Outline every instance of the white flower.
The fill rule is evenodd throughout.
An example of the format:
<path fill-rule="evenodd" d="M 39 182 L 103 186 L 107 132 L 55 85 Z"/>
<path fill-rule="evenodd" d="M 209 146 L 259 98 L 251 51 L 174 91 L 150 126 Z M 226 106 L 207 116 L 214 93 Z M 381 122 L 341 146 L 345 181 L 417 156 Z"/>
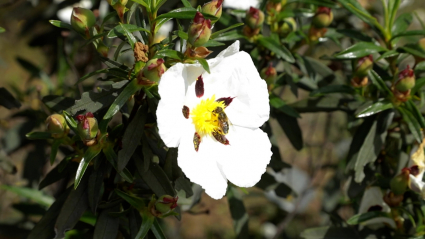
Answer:
<path fill-rule="evenodd" d="M 179 63 L 173 66 L 163 74 L 159 84 L 159 93 L 161 97 L 157 111 L 157 119 L 160 137 L 168 147 L 178 147 L 178 164 L 189 179 L 193 182 L 201 185 L 212 198 L 219 199 L 225 195 L 227 186 L 227 179 L 237 186 L 244 187 L 254 186 L 261 178 L 271 157 L 271 144 L 267 135 L 260 128 L 269 118 L 269 104 L 267 87 L 265 81 L 261 79 L 249 55 L 245 52 L 239 52 L 239 40 L 234 43 L 215 58 L 208 61 L 211 74 L 207 73 L 200 64 L 183 64 Z M 226 130 L 218 122 L 226 122 L 218 118 L 224 114 L 219 114 L 217 107 L 221 108 L 227 117 L 229 125 L 228 133 L 224 134 Z M 228 107 L 224 102 L 215 100 L 228 96 Z M 201 140 L 197 151 L 195 148 L 197 139 Z"/>
<path fill-rule="evenodd" d="M 390 207 L 384 202 L 383 197 L 382 190 L 378 187 L 374 186 L 366 189 L 361 201 L 359 209 L 359 214 L 361 214 L 372 211 L 380 211 L 388 213 L 391 211 Z M 392 218 L 386 217 L 376 217 L 361 223 L 361 228 L 366 225 L 372 229 L 376 229 L 385 225 L 388 225 L 393 228 L 397 228 L 395 222 Z"/>
<path fill-rule="evenodd" d="M 259 5 L 259 0 L 228 0 L 223 2 L 223 7 L 226 8 L 232 8 L 244 10 L 248 10 L 251 7 L 255 7 L 256 9 Z"/>
<path fill-rule="evenodd" d="M 412 150 L 413 153 L 412 153 L 409 161 L 410 179 L 409 187 L 414 191 L 420 194 L 421 194 L 422 198 L 425 199 L 425 183 L 422 181 L 425 170 L 425 157 L 424 153 L 425 139 L 419 146 L 415 146 Z"/>

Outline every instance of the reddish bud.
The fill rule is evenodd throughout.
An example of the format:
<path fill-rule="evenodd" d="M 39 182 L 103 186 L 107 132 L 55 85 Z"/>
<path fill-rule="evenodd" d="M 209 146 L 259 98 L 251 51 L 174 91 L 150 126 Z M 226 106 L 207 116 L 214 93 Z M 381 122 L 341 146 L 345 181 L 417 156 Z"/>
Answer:
<path fill-rule="evenodd" d="M 251 7 L 250 8 L 247 12 L 245 21 L 248 26 L 252 29 L 257 29 L 261 28 L 265 18 L 264 14 L 261 10 Z"/>
<path fill-rule="evenodd" d="M 326 7 L 319 7 L 317 11 L 315 16 L 313 18 L 312 23 L 315 27 L 320 28 L 328 27 L 332 22 L 333 20 L 333 14 L 330 8 Z"/>
<path fill-rule="evenodd" d="M 405 92 L 411 89 L 415 86 L 415 77 L 414 72 L 408 65 L 405 70 L 401 71 L 398 76 L 399 79 L 398 80 L 395 85 L 395 87 L 397 90 L 401 92 Z"/>
<path fill-rule="evenodd" d="M 203 17 L 202 13 L 198 12 L 197 12 L 193 21 L 189 29 L 188 36 L 188 41 L 192 46 L 197 47 L 204 45 L 209 39 L 211 35 L 211 20 L 207 19 L 207 20 Z"/>

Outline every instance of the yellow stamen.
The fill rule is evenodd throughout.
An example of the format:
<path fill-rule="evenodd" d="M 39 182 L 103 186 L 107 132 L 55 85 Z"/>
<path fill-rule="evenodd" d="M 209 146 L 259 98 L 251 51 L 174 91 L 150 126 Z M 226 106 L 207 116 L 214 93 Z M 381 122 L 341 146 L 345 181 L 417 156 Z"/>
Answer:
<path fill-rule="evenodd" d="M 218 120 L 217 119 L 218 115 L 211 113 L 218 107 L 225 108 L 225 105 L 223 101 L 217 102 L 215 100 L 215 94 L 210 98 L 202 101 L 191 111 L 191 115 L 194 126 L 196 131 L 201 137 L 207 135 L 212 135 L 212 132 L 219 130 Z"/>

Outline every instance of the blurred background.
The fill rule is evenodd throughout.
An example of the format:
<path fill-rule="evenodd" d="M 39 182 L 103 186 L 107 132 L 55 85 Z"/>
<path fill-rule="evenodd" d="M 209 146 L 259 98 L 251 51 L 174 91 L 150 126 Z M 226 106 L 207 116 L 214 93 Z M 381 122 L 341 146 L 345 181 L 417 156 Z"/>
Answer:
<path fill-rule="evenodd" d="M 23 105 L 18 109 L 8 109 L 0 107 L 0 238 L 24 238 L 60 192 L 60 185 L 67 182 L 66 178 L 38 192 L 39 181 L 54 167 L 48 164 L 50 146 L 46 141 L 28 141 L 25 137 L 26 133 L 36 130 L 43 130 L 45 118 L 50 114 L 41 101 L 44 96 L 52 94 L 69 96 L 78 99 L 82 92 L 98 87 L 98 81 L 91 79 L 83 84 L 75 85 L 78 79 L 90 72 L 104 67 L 97 57 L 97 53 L 91 44 L 84 45 L 85 41 L 75 33 L 54 27 L 48 21 L 58 19 L 68 23 L 73 6 L 77 6 L 92 9 L 99 18 L 104 17 L 111 9 L 105 0 L 0 0 L 0 26 L 6 30 L 0 34 L 0 87 L 5 87 Z M 304 113 L 299 121 L 303 134 L 304 148 L 298 152 L 293 147 L 276 120 L 269 120 L 273 136 L 271 141 L 278 146 L 281 159 L 294 167 L 283 169 L 281 173 L 268 172 L 275 176 L 277 181 L 284 182 L 292 188 L 295 193 L 282 196 L 256 188 L 249 188 L 243 197 L 243 201 L 249 215 L 249 229 L 254 238 L 271 238 L 278 232 L 283 232 L 282 238 L 300 238 L 300 233 L 307 228 L 320 226 L 347 219 L 355 214 L 355 210 L 344 194 L 345 176 L 345 158 L 351 142 L 351 137 L 345 112 L 331 113 Z M 183 212 L 181 222 L 172 217 L 163 220 L 165 233 L 171 238 L 234 238 L 235 236 L 227 199 L 215 200 L 202 193 L 200 203 L 188 212 Z M 425 21 L 425 6 L 422 0 L 405 0 L 399 13 L 415 11 Z M 354 17 L 347 17 L 347 12 L 342 9 L 336 9 L 334 22 L 346 24 L 362 30 L 362 22 Z M 280 96 L 288 102 L 295 102 L 309 95 L 301 89 L 294 93 L 289 86 L 277 89 Z M 329 55 L 341 49 L 333 42 L 327 41 L 320 44 L 311 55 L 319 57 L 325 54 Z M 379 0 L 358 1 L 379 19 L 381 10 Z M 183 6 L 179 0 L 169 0 L 161 9 L 161 13 Z M 170 31 L 177 27 L 170 24 L 163 27 L 163 33 L 158 35 L 158 41 L 166 37 Z M 131 67 L 132 53 L 120 55 L 120 61 Z M 239 8 L 245 4 L 238 5 L 236 1 L 224 0 L 229 2 L 225 11 L 230 12 L 233 7 Z M 7 189 L 2 185 L 12 185 L 22 187 L 19 193 Z M 80 238 L 77 231 L 67 233 L 68 238 Z M 202 5 L 205 1 L 191 0 L 192 6 Z M 415 19 L 411 28 L 420 28 L 419 22 Z M 218 29 L 225 27 L 225 22 L 221 21 L 217 24 Z M 216 55 L 221 48 L 214 48 Z"/>

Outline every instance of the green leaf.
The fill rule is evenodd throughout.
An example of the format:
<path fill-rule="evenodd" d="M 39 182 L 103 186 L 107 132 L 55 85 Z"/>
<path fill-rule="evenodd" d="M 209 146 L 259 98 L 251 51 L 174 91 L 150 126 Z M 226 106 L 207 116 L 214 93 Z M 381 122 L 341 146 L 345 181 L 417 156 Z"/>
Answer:
<path fill-rule="evenodd" d="M 189 8 L 193 7 L 192 6 L 191 3 L 187 0 L 181 0 L 184 6 L 184 7 Z"/>
<path fill-rule="evenodd" d="M 62 144 L 61 140 L 55 139 L 53 142 L 52 147 L 51 145 L 50 160 L 50 165 L 53 165 L 54 161 L 55 163 L 57 153 L 60 145 Z"/>
<path fill-rule="evenodd" d="M 180 52 L 175 50 L 169 49 L 162 49 L 164 50 L 157 51 L 154 57 L 152 58 L 159 58 L 168 57 L 174 59 L 180 60 L 184 59 L 184 55 Z"/>
<path fill-rule="evenodd" d="M 385 92 L 388 93 L 391 97 L 393 94 L 388 87 L 381 77 L 373 70 L 370 70 L 369 73 L 369 77 L 374 85 L 382 92 Z"/>
<path fill-rule="evenodd" d="M 119 224 L 120 218 L 111 216 L 110 214 L 115 212 L 119 212 L 119 207 L 115 207 L 103 210 L 100 214 L 96 222 L 94 230 L 93 239 L 114 239 L 116 238 L 118 234 Z"/>
<path fill-rule="evenodd" d="M 376 62 L 380 61 L 382 59 L 392 57 L 397 56 L 401 53 L 399 53 L 395 50 L 391 50 L 389 51 L 388 51 L 384 53 L 378 58 L 374 61 Z"/>
<path fill-rule="evenodd" d="M 122 149 L 118 153 L 118 160 L 117 165 L 119 173 L 125 167 L 135 151 L 137 146 L 138 146 L 142 137 L 144 133 L 144 127 L 146 122 L 148 111 L 147 103 L 140 107 L 132 120 L 129 124 L 123 136 L 122 141 Z"/>
<path fill-rule="evenodd" d="M 355 176 L 354 180 L 358 183 L 362 182 L 365 176 L 364 167 L 369 163 L 373 163 L 377 158 L 381 151 L 383 145 L 384 145 L 388 131 L 388 128 L 394 116 L 394 111 L 388 110 L 383 112 L 378 115 L 374 115 L 367 118 L 365 120 L 356 132 L 353 138 L 347 158 L 348 160 L 347 170 L 355 170 Z"/>
<path fill-rule="evenodd" d="M 105 69 L 101 69 L 87 74 L 82 77 L 78 80 L 76 84 L 80 83 L 87 79 L 91 77 L 99 74 L 106 73 L 109 75 L 111 75 L 127 79 L 128 75 L 128 72 L 122 69 L 118 68 L 107 68 Z M 118 52 L 118 49 L 117 50 Z"/>
<path fill-rule="evenodd" d="M 364 213 L 360 214 L 356 214 L 346 221 L 350 225 L 357 225 L 368 220 L 378 217 L 385 217 L 390 218 L 388 214 L 388 213 L 383 212 L 379 211 L 373 211 Z"/>
<path fill-rule="evenodd" d="M 345 85 L 330 85 L 323 87 L 313 91 L 310 94 L 310 96 L 321 96 L 325 94 L 336 93 L 341 93 L 354 94 L 355 92 L 355 91 L 351 86 Z"/>
<path fill-rule="evenodd" d="M 413 20 L 413 18 L 412 13 L 403 13 L 397 18 L 392 26 L 391 32 L 392 34 L 392 40 L 398 37 L 398 35 L 403 34 L 408 29 L 411 24 Z"/>
<path fill-rule="evenodd" d="M 186 194 L 186 198 L 188 198 L 192 196 L 193 194 L 192 185 L 188 179 L 187 179 L 183 176 L 182 176 L 178 178 L 177 179 L 175 182 L 175 188 L 177 191 L 182 190 L 184 190 Z"/>
<path fill-rule="evenodd" d="M 72 114 L 90 112 L 94 113 L 109 106 L 115 101 L 117 97 L 128 81 L 122 81 L 112 84 L 111 89 L 103 89 L 102 91 L 98 92 L 91 91 L 85 92 L 81 95 L 81 99 L 75 101 L 75 105 L 69 109 Z"/>
<path fill-rule="evenodd" d="M 242 26 L 245 24 L 243 23 L 237 23 L 235 24 L 230 26 L 226 28 L 215 32 L 211 34 L 210 39 L 213 39 L 219 36 L 220 36 L 220 34 L 227 32 L 231 30 L 240 26 Z"/>
<path fill-rule="evenodd" d="M 410 98 L 409 100 L 405 102 L 406 109 L 410 111 L 416 119 L 420 125 L 422 129 L 425 129 L 425 122 L 424 118 L 416 105 Z"/>
<path fill-rule="evenodd" d="M 75 133 L 79 132 L 77 130 L 77 123 L 71 115 L 65 111 L 62 112 L 62 113 L 67 123 L 70 128 L 70 129 L 74 131 L 74 133 Z"/>
<path fill-rule="evenodd" d="M 37 223 L 31 231 L 27 239 L 53 238 L 55 237 L 55 230 L 54 228 L 55 222 L 57 218 L 64 203 L 68 197 L 68 196 L 71 191 L 71 187 L 63 193 L 58 197 L 43 216 Z"/>
<path fill-rule="evenodd" d="M 362 20 L 371 26 L 374 26 L 380 29 L 383 34 L 385 31 L 376 19 L 365 10 L 360 4 L 360 3 L 355 0 L 338 0 L 339 3 L 345 8 Z"/>
<path fill-rule="evenodd" d="M 2 87 L 0 87 L 0 105 L 3 106 L 8 109 L 20 108 L 21 107 L 21 103 L 17 100 L 14 97 L 8 90 Z"/>
<path fill-rule="evenodd" d="M 99 57 L 103 63 L 106 63 L 104 64 L 111 68 L 117 67 L 124 70 L 129 71 L 130 71 L 130 68 L 129 68 L 125 65 L 118 62 L 102 56 L 99 56 Z"/>
<path fill-rule="evenodd" d="M 229 185 L 228 188 L 226 196 L 227 196 L 229 207 L 233 221 L 233 225 L 237 238 L 249 238 L 248 222 L 249 218 L 242 200 L 241 194 L 240 193 L 236 187 Z"/>
<path fill-rule="evenodd" d="M 276 54 L 279 57 L 288 62 L 293 63 L 295 62 L 295 60 L 291 53 L 286 47 L 282 45 L 274 39 L 270 37 L 261 37 L 257 40 L 260 44 Z"/>
<path fill-rule="evenodd" d="M 284 113 L 277 112 L 276 111 L 275 116 L 279 124 L 285 133 L 291 143 L 296 150 L 301 150 L 303 147 L 303 141 L 301 129 L 298 123 L 297 119 Z"/>
<path fill-rule="evenodd" d="M 230 31 L 218 34 L 214 38 L 215 41 L 234 41 L 240 39 L 244 39 L 245 37 L 245 36 L 241 34 L 236 30 L 232 31 Z"/>
<path fill-rule="evenodd" d="M 325 227 L 310 228 L 303 231 L 300 235 L 302 238 L 307 239 L 342 239 L 340 238 L 349 239 L 359 239 L 364 238 L 358 235 L 358 231 L 356 229 L 349 227 L 334 227 L 327 226 Z"/>
<path fill-rule="evenodd" d="M 221 46 L 225 45 L 225 44 L 214 40 L 210 40 L 202 46 L 207 47 L 214 47 Z"/>
<path fill-rule="evenodd" d="M 400 37 L 411 36 L 415 36 L 420 35 L 424 36 L 425 35 L 425 31 L 423 30 L 414 30 L 410 31 L 405 31 L 396 35 L 391 38 L 391 41 L 395 39 Z"/>
<path fill-rule="evenodd" d="M 131 205 L 139 211 L 143 210 L 145 208 L 146 204 L 142 198 L 139 198 L 135 196 L 131 195 L 128 194 L 124 192 L 119 190 L 120 189 L 115 189 L 115 193 L 119 196 L 125 200 Z"/>
<path fill-rule="evenodd" d="M 153 224 L 155 220 L 155 217 L 148 212 L 143 212 L 141 213 L 142 217 L 142 223 L 140 228 L 137 234 L 136 238 L 144 238 L 152 227 Z"/>
<path fill-rule="evenodd" d="M 417 79 L 415 83 L 415 85 L 412 89 L 411 91 L 411 95 L 415 95 L 417 91 L 418 92 L 425 84 L 425 77 L 424 77 Z"/>
<path fill-rule="evenodd" d="M 120 23 L 121 28 L 123 29 L 124 33 L 127 38 L 128 41 L 132 48 L 133 50 L 135 46 L 135 45 L 137 42 L 136 38 L 134 36 L 124 25 L 125 24 Z"/>
<path fill-rule="evenodd" d="M 412 113 L 408 111 L 408 110 L 402 107 L 398 107 L 397 109 L 401 114 L 409 129 L 414 137 L 418 143 L 421 143 L 423 138 L 422 136 L 421 127 L 419 123 Z"/>
<path fill-rule="evenodd" d="M 2 27 L 0 27 L 0 33 L 4 33 L 6 30 Z"/>
<path fill-rule="evenodd" d="M 65 110 L 66 111 L 67 110 L 75 104 L 75 100 L 74 98 L 61 96 L 55 95 L 47 95 L 42 98 L 42 102 L 50 109 L 56 112 L 60 113 Z"/>
<path fill-rule="evenodd" d="M 114 101 L 102 119 L 106 119 L 110 118 L 116 114 L 120 109 L 128 100 L 132 95 L 142 88 L 140 85 L 138 85 L 136 80 L 132 80 L 129 84 L 127 84 L 123 91 L 122 91 Z"/>
<path fill-rule="evenodd" d="M 270 94 L 269 99 L 270 105 L 275 108 L 284 113 L 290 116 L 297 118 L 301 118 L 301 117 L 298 112 L 291 107 L 286 104 L 282 99 L 274 94 Z"/>
<path fill-rule="evenodd" d="M 26 137 L 30 140 L 47 139 L 51 139 L 52 137 L 51 138 L 51 133 L 47 132 L 33 132 L 26 134 Z"/>
<path fill-rule="evenodd" d="M 19 195 L 19 196 L 27 198 L 37 203 L 46 207 L 49 207 L 54 202 L 54 198 L 50 196 L 46 195 L 41 191 L 39 191 L 36 189 L 29 188 L 25 187 L 12 186 L 6 185 L 0 185 L 1 189 L 13 192 Z"/>
<path fill-rule="evenodd" d="M 88 185 L 88 197 L 89 205 L 93 213 L 96 214 L 97 208 L 97 206 L 101 198 L 102 194 L 103 181 L 105 177 L 105 171 L 107 170 L 106 165 L 107 164 L 103 163 L 102 164 L 98 169 L 93 171 L 90 176 L 89 178 Z"/>
<path fill-rule="evenodd" d="M 50 23 L 55 26 L 61 28 L 70 29 L 68 30 L 73 30 L 72 26 L 69 24 L 56 20 L 49 20 Z"/>
<path fill-rule="evenodd" d="M 185 8 L 180 8 L 176 9 L 164 14 L 159 15 L 156 19 L 155 21 L 157 21 L 163 18 L 167 18 L 184 19 L 190 19 L 190 20 L 194 19 L 197 10 L 192 7 L 183 7 Z M 204 18 L 209 19 L 213 21 L 218 20 L 218 18 L 214 16 L 207 14 L 203 13 Z"/>
<path fill-rule="evenodd" d="M 72 190 L 70 194 L 67 199 L 63 205 L 59 215 L 56 221 L 55 226 L 56 235 L 55 239 L 65 238 L 65 232 L 72 229 L 77 223 L 89 206 L 88 204 L 87 187 L 87 181 L 88 177 L 85 177 L 80 186 L 76 190 Z"/>
<path fill-rule="evenodd" d="M 415 56 L 422 57 L 420 58 L 425 58 L 425 50 L 424 50 L 416 43 L 410 43 L 412 44 L 407 44 L 404 46 L 397 49 L 398 52 L 405 53 L 409 53 Z"/>
<path fill-rule="evenodd" d="M 379 52 L 383 52 L 388 50 L 383 47 L 379 46 L 369 42 L 360 42 L 334 55 L 334 58 L 339 59 L 355 59 L 370 55 Z"/>
<path fill-rule="evenodd" d="M 74 188 L 77 189 L 78 185 L 79 185 L 88 166 L 93 159 L 94 158 L 99 154 L 102 148 L 98 145 L 93 145 L 95 146 L 88 147 L 88 148 L 85 152 L 83 157 L 76 172 L 76 175 L 74 184 Z"/>
<path fill-rule="evenodd" d="M 204 59 L 202 58 L 196 58 L 200 64 L 201 64 L 205 71 L 208 71 L 206 72 L 210 73 L 210 70 L 208 62 Z"/>
<path fill-rule="evenodd" d="M 71 175 L 71 173 L 75 172 L 78 168 L 78 164 L 73 162 L 68 162 L 67 157 L 66 157 L 56 166 L 52 169 L 50 171 L 44 178 L 40 183 L 38 189 L 40 190 L 47 186 L 60 180 Z M 66 167 L 69 168 L 66 170 L 62 170 Z M 70 157 L 73 158 L 73 156 Z"/>
<path fill-rule="evenodd" d="M 157 220 L 158 219 L 154 219 L 153 225 L 152 225 L 151 229 L 153 233 L 157 239 L 166 239 L 166 237 L 161 228 Z"/>
<path fill-rule="evenodd" d="M 363 33 L 363 32 L 351 29 L 336 29 L 336 32 L 348 37 L 351 38 L 361 41 L 366 42 L 372 42 L 373 40 L 374 39 L 370 37 Z"/>
<path fill-rule="evenodd" d="M 113 148 L 106 146 L 108 147 L 103 148 L 103 152 L 105 155 L 109 163 L 113 166 L 116 171 L 118 171 L 122 178 L 123 176 L 124 180 L 130 183 L 134 182 L 133 177 L 126 167 L 120 173 L 117 168 L 117 163 L 118 157 L 116 153 L 114 152 Z"/>
<path fill-rule="evenodd" d="M 120 25 L 119 25 L 110 30 L 108 34 L 107 35 L 108 38 L 114 38 L 119 36 L 123 36 L 127 34 L 131 35 L 130 37 L 131 37 L 133 32 L 138 31 L 143 31 L 149 33 L 150 33 L 150 31 L 142 27 L 139 27 L 135 25 L 129 24 L 122 24 Z M 135 42 L 135 39 L 133 39 L 134 40 Z M 134 36 L 132 37 L 134 38 Z"/>
<path fill-rule="evenodd" d="M 143 0 L 130 0 L 137 3 L 145 7 L 148 12 L 152 12 L 151 11 L 149 4 L 145 3 L 147 2 Z"/>
<path fill-rule="evenodd" d="M 159 197 L 163 195 L 166 195 L 175 196 L 175 191 L 173 187 L 170 182 L 170 181 L 165 173 L 159 165 L 155 163 L 151 163 L 148 171 L 143 173 L 143 172 L 138 171 L 141 177 L 155 194 Z"/>
<path fill-rule="evenodd" d="M 385 100 L 380 100 L 372 104 L 368 104 L 358 109 L 355 114 L 357 118 L 367 117 L 376 114 L 385 110 L 394 108 L 393 104 L 389 101 Z"/>

